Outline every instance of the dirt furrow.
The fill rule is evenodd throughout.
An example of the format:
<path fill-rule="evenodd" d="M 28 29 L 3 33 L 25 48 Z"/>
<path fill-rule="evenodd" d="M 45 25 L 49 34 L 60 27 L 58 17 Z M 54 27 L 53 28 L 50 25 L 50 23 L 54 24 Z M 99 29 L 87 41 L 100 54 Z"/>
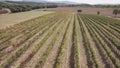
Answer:
<path fill-rule="evenodd" d="M 16 48 L 11 52 L 7 54 L 3 57 L 1 58 L 1 62 L 3 60 L 10 55 L 14 53 L 22 47 L 23 47 L 26 42 L 27 44 L 29 40 L 34 39 L 32 38 L 39 34 L 39 32 L 36 34 L 24 43 L 20 45 L 20 48 L 19 46 Z M 49 27 L 46 27 L 40 31 L 40 33 L 47 28 Z M 13 48 L 13 46 L 8 46 L 11 47 Z"/>
<path fill-rule="evenodd" d="M 30 41 L 36 36 L 40 33 L 42 33 L 42 31 L 43 31 L 48 27 L 44 27 L 46 28 L 42 30 L 36 34 L 31 38 L 28 40 L 27 41 L 14 51 L 13 52 L 12 51 L 10 55 L 6 57 L 6 59 L 0 62 L 0 67 L 3 63 L 7 62 L 8 59 L 20 49 L 24 47 L 25 45 L 24 44 L 26 44 Z"/>
<path fill-rule="evenodd" d="M 60 25 L 59 26 L 58 28 L 57 26 L 57 28 L 54 32 L 48 39 L 42 46 L 40 49 L 30 61 L 31 62 L 28 62 L 25 66 L 25 68 L 35 68 L 36 64 L 40 61 L 39 60 L 45 51 L 52 40 L 56 34 L 58 30 L 60 27 Z M 62 22 L 57 22 L 58 24 L 61 24 L 61 23 Z M 63 25 L 61 25 L 61 26 L 62 26 Z"/>
<path fill-rule="evenodd" d="M 73 24 L 74 20 L 73 22 L 74 18 L 73 19 L 74 15 L 75 14 L 72 14 L 71 18 L 72 16 L 68 30 L 69 32 L 68 31 L 68 36 L 66 40 L 65 49 L 63 56 L 61 67 L 64 68 L 70 68 L 70 62 L 69 64 L 70 60 L 71 49 L 72 43 L 72 34 L 73 30 L 72 32 L 73 28 Z"/>
<path fill-rule="evenodd" d="M 94 59 L 95 64 L 96 62 L 96 67 L 104 68 L 105 65 L 103 63 L 98 50 L 97 51 L 97 46 L 96 48 L 97 44 L 96 46 L 95 43 L 90 35 L 90 34 L 87 28 L 86 27 L 85 22 L 83 22 L 81 18 L 80 16 L 81 21 L 86 32 L 86 36 L 87 35 L 90 46 L 91 52 L 92 50 L 94 57 L 93 55 Z"/>
<path fill-rule="evenodd" d="M 96 33 L 92 33 L 92 31 L 90 30 L 92 30 L 90 26 L 91 25 L 93 24 L 89 24 L 89 26 L 88 27 L 92 37 L 93 37 L 94 40 L 96 45 L 98 46 L 96 46 L 99 51 L 100 54 L 103 62 L 105 64 L 105 68 L 114 68 L 114 67 L 111 60 L 110 59 L 107 55 L 104 49 L 104 48 L 101 47 L 101 45 L 95 35 L 94 34 Z"/>
<path fill-rule="evenodd" d="M 83 41 L 81 33 L 78 19 L 76 19 L 76 25 L 75 25 L 77 29 L 76 33 L 77 31 L 77 40 L 78 44 L 77 42 L 79 56 L 79 60 L 80 68 L 88 68 L 87 63 L 87 59 L 85 58 L 87 58 L 85 53 L 85 49 L 83 45 Z"/>
<path fill-rule="evenodd" d="M 34 23 L 34 25 L 31 26 L 31 25 L 29 25 L 25 29 L 22 24 L 24 23 L 24 26 L 26 26 L 28 22 L 26 21 L 26 23 L 23 22 L 23 23 L 18 24 L 20 25 L 19 28 L 13 28 L 18 30 L 15 31 L 14 32 L 11 32 L 11 33 L 14 33 L 14 34 L 17 33 L 18 34 L 6 40 L 6 41 L 2 42 L 0 45 L 3 46 L 0 48 L 0 51 L 3 51 L 5 49 L 9 48 L 10 45 L 14 45 L 14 43 L 20 45 L 20 43 L 17 42 L 21 42 L 18 40 L 16 39 L 15 41 L 12 40 L 19 36 L 18 35 L 21 35 L 21 32 L 22 34 L 26 34 L 27 31 L 30 31 L 31 32 L 31 31 L 34 31 L 34 30 L 43 26 L 43 23 L 42 22 L 45 22 L 44 25 L 45 25 L 45 23 L 47 22 L 47 20 L 49 20 L 50 19 L 51 20 L 52 19 L 54 22 L 52 14 L 51 17 L 49 16 L 49 19 L 46 19 L 44 21 L 42 21 L 42 18 L 44 18 L 45 16 L 40 19 L 40 21 L 36 20 L 36 22 Z M 33 22 L 31 21 L 35 19 L 29 20 L 30 22 L 29 23 L 33 24 Z M 16 32 L 19 31 L 19 33 Z M 10 28 L 11 29 L 14 27 Z M 7 32 L 6 34 L 8 34 Z M 28 37 L 31 38 L 31 37 Z M 4 38 L 2 39 L 3 40 Z M 47 17 L 48 15 L 46 17 Z M 29 26 L 29 28 L 28 27 Z M 20 29 L 20 28 L 22 28 Z M 8 36 L 8 37 L 10 37 Z M 53 14 L 54 15 L 54 14 Z M 56 15 L 57 16 L 57 15 Z M 37 18 L 36 18 L 37 19 Z M 21 24 L 21 25 L 20 24 Z M 42 24 L 42 25 L 41 25 Z M 16 26 L 17 26 L 17 25 Z M 37 26 L 36 26 L 37 25 Z M 40 25 L 40 26 L 39 25 Z M 9 32 L 10 33 L 10 32 Z M 12 34 L 13 35 L 13 34 Z M 9 41 L 9 42 L 8 42 Z M 23 42 L 24 43 L 24 42 Z"/>
<path fill-rule="evenodd" d="M 1 61 L 5 59 L 7 58 L 5 57 L 9 57 L 7 56 L 12 55 L 10 54 L 16 51 L 26 43 L 28 43 L 29 39 L 33 39 L 33 37 L 34 37 L 40 33 L 38 31 L 36 34 L 31 37 L 28 38 L 28 40 L 27 40 L 22 43 L 17 45 L 18 46 L 13 49 L 13 48 L 14 47 L 12 46 L 8 46 L 11 47 L 12 47 L 11 50 L 12 49 L 10 52 L 7 52 L 9 53 L 0 58 L 1 60 Z M 44 25 L 42 25 L 46 27 L 45 28 L 41 28 L 40 34 L 43 30 L 44 30 L 48 28 L 48 26 Z M 25 34 L 23 38 L 27 36 Z M 18 41 L 17 39 L 16 41 Z M 50 23 L 50 25 L 51 25 L 51 24 Z M 38 29 L 38 28 L 37 27 L 37 29 Z M 34 31 L 34 30 L 33 29 L 33 31 Z M 32 31 L 31 30 L 31 32 L 32 32 Z M 14 42 L 15 42 L 15 41 L 14 40 Z M 3 52 L 4 52 L 4 51 L 3 50 Z"/>
<path fill-rule="evenodd" d="M 10 67 L 11 68 L 17 68 L 20 64 L 22 62 L 26 59 L 28 58 L 26 57 L 30 57 L 29 56 L 32 52 L 36 45 L 46 36 L 48 32 L 54 28 L 54 27 L 58 25 L 58 23 L 54 24 L 47 32 L 46 31 L 44 35 L 40 36 L 41 37 L 32 44 L 31 45 L 23 55 L 17 59 L 17 61 L 13 63 Z M 42 51 L 41 53 L 43 53 Z M 50 41 L 50 40 L 49 39 L 49 41 Z M 45 44 L 45 46 L 46 46 L 46 45 Z M 43 48 L 43 50 L 44 50 L 44 49 Z"/>
<path fill-rule="evenodd" d="M 51 52 L 44 65 L 42 68 L 49 68 L 47 67 L 52 68 L 54 68 L 55 60 L 56 62 L 56 57 L 58 56 L 58 52 L 60 48 L 60 46 L 62 42 L 64 36 L 62 35 L 64 35 L 67 28 L 67 26 L 69 22 L 66 22 L 63 28 L 63 30 L 59 36 L 59 39 L 58 37 L 57 42 L 55 42 L 54 46 Z M 68 18 L 68 20 L 69 20 L 69 19 Z"/>

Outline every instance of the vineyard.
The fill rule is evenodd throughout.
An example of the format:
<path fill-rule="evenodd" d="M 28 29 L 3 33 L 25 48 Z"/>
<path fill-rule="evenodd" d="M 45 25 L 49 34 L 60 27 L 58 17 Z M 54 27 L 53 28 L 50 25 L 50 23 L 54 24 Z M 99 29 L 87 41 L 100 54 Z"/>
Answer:
<path fill-rule="evenodd" d="M 120 20 L 110 18 L 98 15 L 82 14 L 76 13 L 54 12 L 56 13 L 51 13 L 40 17 L 23 22 L 14 25 L 8 28 L 4 29 L 0 29 L 0 68 L 120 68 Z"/>

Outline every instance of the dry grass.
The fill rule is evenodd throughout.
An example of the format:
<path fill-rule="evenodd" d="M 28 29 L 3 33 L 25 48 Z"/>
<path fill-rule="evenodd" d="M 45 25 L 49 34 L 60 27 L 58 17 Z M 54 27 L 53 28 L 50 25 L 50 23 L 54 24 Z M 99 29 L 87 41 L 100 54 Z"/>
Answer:
<path fill-rule="evenodd" d="M 32 10 L 34 11 L 23 12 L 10 14 L 4 14 L 0 15 L 0 28 L 4 28 L 11 25 L 24 21 L 38 17 L 46 14 L 52 13 L 53 12 L 43 11 Z"/>

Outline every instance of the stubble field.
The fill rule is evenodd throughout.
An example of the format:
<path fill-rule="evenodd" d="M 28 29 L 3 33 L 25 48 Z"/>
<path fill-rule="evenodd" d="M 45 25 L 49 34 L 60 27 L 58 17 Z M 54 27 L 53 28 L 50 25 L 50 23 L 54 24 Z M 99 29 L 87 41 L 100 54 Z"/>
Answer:
<path fill-rule="evenodd" d="M 54 12 L 52 12 L 48 11 L 50 12 L 46 11 L 47 12 L 43 11 L 31 10 L 33 11 L 22 12 L 18 13 L 6 14 L 0 14 L 0 29 L 1 29 L 12 26 L 13 25 L 18 23 L 23 22 L 27 20 L 33 19 L 47 14 L 52 13 Z"/>

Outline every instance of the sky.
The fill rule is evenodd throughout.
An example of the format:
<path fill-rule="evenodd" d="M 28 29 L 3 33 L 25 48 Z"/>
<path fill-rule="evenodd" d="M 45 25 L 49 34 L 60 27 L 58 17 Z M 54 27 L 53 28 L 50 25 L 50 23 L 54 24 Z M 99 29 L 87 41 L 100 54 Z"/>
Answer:
<path fill-rule="evenodd" d="M 43 1 L 70 1 L 79 3 L 83 3 L 94 4 L 120 4 L 120 0 L 42 0 Z M 20 0 L 13 0 L 16 1 L 22 1 Z M 41 0 L 35 0 L 37 1 L 41 1 Z M 34 1 L 36 1 L 34 0 L 32 0 Z"/>
<path fill-rule="evenodd" d="M 120 0 L 47 0 L 50 1 L 70 1 L 79 3 L 83 3 L 94 4 L 120 4 Z"/>

